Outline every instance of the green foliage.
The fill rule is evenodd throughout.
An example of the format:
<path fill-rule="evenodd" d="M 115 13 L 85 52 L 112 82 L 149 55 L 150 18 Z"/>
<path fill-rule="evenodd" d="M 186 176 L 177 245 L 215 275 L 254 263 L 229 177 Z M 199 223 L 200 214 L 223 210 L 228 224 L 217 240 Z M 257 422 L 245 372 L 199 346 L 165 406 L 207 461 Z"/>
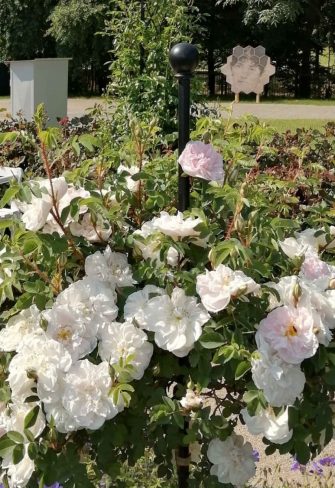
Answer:
<path fill-rule="evenodd" d="M 281 22 L 294 21 L 299 14 L 301 13 L 308 0 L 301 1 L 297 0 L 284 0 L 278 1 L 270 0 L 241 0 L 246 6 L 244 21 L 247 23 L 257 22 L 261 24 L 265 24 L 276 25 Z M 223 4 L 223 6 L 233 5 L 241 1 L 239 0 L 219 0 L 218 4 Z"/>
<path fill-rule="evenodd" d="M 111 82 L 108 89 L 109 94 L 118 105 L 117 111 L 119 124 L 125 124 L 129 113 L 143 118 L 150 119 L 155 116 L 159 126 L 166 130 L 175 129 L 177 97 L 176 84 L 168 58 L 170 47 L 178 42 L 191 41 L 191 35 L 196 20 L 195 11 L 182 0 L 134 0 L 128 1 L 116 0 L 106 24 L 106 33 L 114 39 L 112 52 L 113 60 L 110 68 Z"/>
<path fill-rule="evenodd" d="M 90 192 L 90 197 L 72 201 L 62 212 L 60 220 L 63 225 L 69 215 L 77 220 L 79 203 L 85 204 L 93 218 L 103 217 L 113 230 L 108 242 L 112 249 L 127 254 L 138 286 L 150 283 L 170 290 L 179 285 L 190 295 L 195 295 L 195 277 L 206 269 L 221 263 L 243 271 L 262 285 L 286 275 L 298 274 L 298 262 L 287 260 L 277 242 L 306 227 L 327 228 L 334 223 L 334 136 L 330 125 L 324 132 L 299 130 L 296 134 L 278 134 L 252 116 L 236 121 L 205 118 L 199 120 L 192 134 L 192 139 L 209 141 L 222 153 L 225 161 L 225 181 L 223 185 L 192 179 L 191 209 L 185 215 L 202 218 L 198 231 L 208 247 L 202 248 L 182 239 L 175 242 L 167 236 L 157 236 L 161 262 L 151 263 L 143 258 L 134 244 L 133 231 L 164 210 L 172 213 L 176 211 L 177 177 L 176 157 L 154 121 L 129 120 L 129 133 L 117 141 L 108 139 L 105 122 L 97 126 L 93 134 L 66 134 L 38 126 L 33 143 L 40 149 L 45 168 L 54 176 L 60 173 L 57 165 L 47 165 L 66 151 L 69 161 L 65 175 L 68 181 Z M 51 420 L 39 439 L 29 438 L 39 410 L 33 407 L 25 419 L 25 434 L 29 441 L 29 457 L 34 460 L 37 470 L 28 487 L 35 488 L 38 480 L 48 485 L 58 480 L 65 488 L 94 488 L 103 478 L 110 487 L 175 487 L 175 451 L 180 446 L 201 444 L 200 462 L 192 461 L 190 487 L 217 487 L 218 483 L 210 475 L 206 452 L 209 441 L 214 437 L 225 440 L 231 433 L 242 408 L 246 407 L 252 415 L 268 405 L 263 394 L 253 383 L 250 370 L 256 347 L 254 336 L 257 326 L 266 315 L 269 303 L 269 290 L 263 286 L 261 296 L 249 296 L 247 302 L 235 296 L 228 307 L 205 324 L 201 338 L 184 361 L 155 346 L 150 366 L 140 380 L 130 383 L 131 356 L 111 368 L 111 376 L 117 380 L 110 393 L 114 400 L 123 401 L 127 408 L 96 431 L 83 430 L 66 435 L 57 432 Z M 1 229 L 1 272 L 0 293 L 2 322 L 34 303 L 42 310 L 51 305 L 55 297 L 72 282 L 82 278 L 84 258 L 105 247 L 106 242 L 90 243 L 70 232 L 48 234 L 27 231 L 19 219 L 11 219 Z M 293 439 L 284 445 L 269 444 L 266 452 L 295 453 L 300 462 L 307 462 L 333 435 L 331 400 L 334 394 L 334 342 L 327 348 L 320 346 L 317 354 L 302 364 L 307 380 L 304 396 L 289 408 L 289 423 L 294 432 Z M 3 206 L 14 198 L 26 203 L 41 195 L 39 187 L 27 179 L 22 185 L 13 184 L 2 198 Z M 188 387 L 203 392 L 210 405 L 188 413 L 179 403 Z M 0 456 L 11 453 L 15 462 L 22 457 L 22 438 L 11 431 L 0 439 Z M 174 269 L 167 264 L 166 255 L 173 243 L 182 257 Z M 137 192 L 130 192 L 127 168 L 136 165 L 138 169 L 131 182 L 140 182 Z M 118 304 L 122 316 L 125 300 L 135 289 L 130 287 L 118 294 Z M 1 398 L 8 402 L 10 393 L 4 373 L 1 377 Z M 7 372 L 11 354 L 0 356 L 2 371 Z M 325 248 L 322 256 L 330 262 L 334 262 L 334 251 Z M 153 480 L 145 474 L 154 465 Z M 89 357 L 93 363 L 98 358 L 95 350 Z M 143 457 L 148 450 L 152 453 L 148 463 Z M 82 157 L 78 162 L 78 146 Z"/>
<path fill-rule="evenodd" d="M 94 83 L 98 83 L 100 91 L 104 88 L 107 82 L 107 69 L 105 65 L 109 59 L 108 52 L 111 47 L 111 40 L 98 34 L 104 29 L 105 17 L 112 0 L 73 0 L 69 1 L 65 0 L 60 0 L 53 10 L 49 18 L 50 24 L 47 34 L 51 36 L 56 42 L 58 55 L 71 57 L 70 72 L 72 79 L 72 87 L 75 82 L 79 91 L 80 89 L 80 83 L 84 83 L 83 77 L 83 67 L 87 73 L 90 73 L 90 81 L 92 89 L 94 88 Z M 85 80 L 87 85 L 88 80 Z"/>
<path fill-rule="evenodd" d="M 37 57 L 46 57 L 54 55 L 54 47 L 49 38 L 45 38 L 44 35 L 47 28 L 46 21 L 52 9 L 56 4 L 58 0 L 13 0 L 9 2 L 6 0 L 0 0 L 0 61 L 15 59 L 19 60 L 24 59 L 29 59 Z"/>

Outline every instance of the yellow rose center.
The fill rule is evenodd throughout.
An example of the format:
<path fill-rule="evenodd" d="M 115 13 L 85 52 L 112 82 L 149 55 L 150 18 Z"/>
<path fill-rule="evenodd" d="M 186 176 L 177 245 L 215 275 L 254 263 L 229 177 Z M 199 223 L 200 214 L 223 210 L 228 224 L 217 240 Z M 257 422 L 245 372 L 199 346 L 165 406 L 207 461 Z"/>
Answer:
<path fill-rule="evenodd" d="M 285 334 L 288 337 L 295 337 L 298 333 L 298 332 L 293 322 L 290 322 L 287 327 Z"/>
<path fill-rule="evenodd" d="M 60 341 L 65 342 L 69 341 L 72 337 L 72 333 L 70 329 L 66 327 L 64 327 L 60 329 L 57 334 L 57 339 Z"/>

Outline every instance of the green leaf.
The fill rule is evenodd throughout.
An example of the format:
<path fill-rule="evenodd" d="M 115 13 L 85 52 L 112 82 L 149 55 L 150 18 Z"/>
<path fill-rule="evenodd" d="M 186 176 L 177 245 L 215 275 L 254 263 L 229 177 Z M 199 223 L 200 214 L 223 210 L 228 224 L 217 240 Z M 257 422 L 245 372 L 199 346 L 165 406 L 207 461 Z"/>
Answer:
<path fill-rule="evenodd" d="M 4 229 L 9 228 L 12 226 L 13 226 L 13 220 L 11 219 L 1 219 L 0 222 L 0 229 Z"/>
<path fill-rule="evenodd" d="M 8 453 L 12 451 L 13 447 L 16 445 L 14 441 L 8 438 L 6 434 L 5 437 L 4 435 L 0 440 L 0 457 L 5 457 Z"/>
<path fill-rule="evenodd" d="M 0 206 L 1 208 L 11 202 L 11 201 L 17 194 L 20 190 L 20 186 L 19 188 L 18 184 L 7 189 L 2 198 L 0 201 Z"/>
<path fill-rule="evenodd" d="M 0 134 L 0 144 L 3 144 L 9 142 L 15 142 L 19 135 L 19 132 L 15 131 L 10 131 L 12 132 L 8 132 Z"/>
<path fill-rule="evenodd" d="M 28 455 L 31 460 L 37 459 L 36 458 L 38 454 L 38 448 L 36 444 L 37 443 L 31 442 L 28 447 Z"/>
<path fill-rule="evenodd" d="M 259 391 L 257 390 L 250 390 L 246 392 L 245 392 L 243 396 L 243 400 L 245 403 L 249 403 L 258 398 L 259 396 Z"/>
<path fill-rule="evenodd" d="M 33 442 L 34 442 L 35 438 L 35 437 L 32 432 L 28 429 L 24 429 L 24 434 L 26 437 L 28 441 Z"/>
<path fill-rule="evenodd" d="M 235 372 L 235 379 L 237 380 L 241 378 L 250 370 L 251 366 L 249 361 L 243 361 L 238 364 L 238 365 Z"/>
<path fill-rule="evenodd" d="M 25 450 L 23 444 L 19 444 L 15 446 L 13 450 L 12 457 L 14 465 L 18 464 L 23 459 Z"/>
<path fill-rule="evenodd" d="M 214 349 L 223 345 L 225 341 L 223 336 L 220 334 L 216 332 L 206 332 L 204 333 L 203 333 L 199 341 L 202 346 L 206 349 Z"/>
<path fill-rule="evenodd" d="M 40 409 L 41 408 L 37 405 L 25 416 L 24 423 L 24 427 L 25 429 L 29 429 L 35 425 Z"/>
<path fill-rule="evenodd" d="M 184 429 L 185 425 L 184 421 L 184 417 L 178 412 L 177 412 L 173 414 L 173 418 L 176 423 L 180 429 Z"/>
<path fill-rule="evenodd" d="M 39 249 L 40 242 L 39 241 L 37 238 L 30 238 L 26 240 L 25 239 L 23 246 L 23 253 L 24 255 L 28 255 L 31 254 Z"/>
<path fill-rule="evenodd" d="M 16 444 L 20 444 L 24 443 L 24 437 L 18 432 L 14 431 L 10 431 L 7 433 L 7 437 L 11 440 Z"/>
<path fill-rule="evenodd" d="M 325 378 L 325 382 L 329 385 L 334 386 L 335 384 L 335 368 L 332 368 L 332 369 L 326 372 L 324 378 Z"/>
<path fill-rule="evenodd" d="M 174 412 L 176 410 L 176 406 L 173 400 L 169 398 L 164 396 L 163 399 L 164 403 L 168 406 L 171 411 Z"/>
<path fill-rule="evenodd" d="M 100 141 L 95 137 L 90 134 L 84 134 L 80 136 L 78 140 L 80 144 L 86 148 L 89 152 L 94 152 L 95 147 L 100 147 L 101 145 Z"/>
<path fill-rule="evenodd" d="M 295 441 L 295 446 L 296 458 L 299 463 L 305 465 L 309 462 L 311 454 L 310 451 L 309 447 L 304 442 L 300 441 L 296 442 Z"/>

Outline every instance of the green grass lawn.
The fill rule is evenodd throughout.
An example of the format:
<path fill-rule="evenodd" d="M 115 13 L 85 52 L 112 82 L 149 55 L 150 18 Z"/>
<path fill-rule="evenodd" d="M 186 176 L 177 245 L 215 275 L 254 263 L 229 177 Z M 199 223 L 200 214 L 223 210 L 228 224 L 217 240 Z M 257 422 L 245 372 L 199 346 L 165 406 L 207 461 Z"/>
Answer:
<path fill-rule="evenodd" d="M 261 96 L 261 103 L 268 104 L 273 103 L 290 105 L 294 104 L 299 105 L 308 105 L 331 106 L 335 106 L 335 97 L 329 100 L 321 99 L 298 99 L 292 98 L 270 97 L 266 98 Z M 234 101 L 234 97 L 231 95 L 227 97 L 215 96 L 217 97 L 204 97 L 202 101 L 206 103 L 208 101 L 221 103 L 225 103 L 229 104 Z M 240 103 L 255 103 L 256 95 L 245 95 L 241 94 L 240 99 Z"/>
<path fill-rule="evenodd" d="M 280 132 L 284 132 L 287 130 L 295 131 L 298 128 L 313 129 L 322 130 L 326 123 L 332 121 L 325 119 L 264 119 L 261 121 L 273 127 Z"/>

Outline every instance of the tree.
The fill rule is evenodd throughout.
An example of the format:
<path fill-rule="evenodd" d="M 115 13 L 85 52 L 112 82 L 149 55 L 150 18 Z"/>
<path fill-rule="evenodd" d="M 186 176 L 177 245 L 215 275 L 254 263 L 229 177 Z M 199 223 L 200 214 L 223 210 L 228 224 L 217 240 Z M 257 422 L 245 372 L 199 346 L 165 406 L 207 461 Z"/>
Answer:
<path fill-rule="evenodd" d="M 216 70 L 225 63 L 225 59 L 230 53 L 232 47 L 248 37 L 250 31 L 250 27 L 243 24 L 241 21 L 242 14 L 240 5 L 227 6 L 224 10 L 220 5 L 204 0 L 195 0 L 195 6 L 199 9 L 201 29 L 197 29 L 195 33 L 195 40 L 202 46 L 203 60 L 207 66 L 208 74 L 208 91 L 211 96 L 215 95 L 216 88 L 215 84 L 216 76 L 215 78 Z"/>
<path fill-rule="evenodd" d="M 71 75 L 73 88 L 77 91 L 83 91 L 83 85 L 88 87 L 91 92 L 96 91 L 100 92 L 106 86 L 108 70 L 105 66 L 110 57 L 108 53 L 111 48 L 111 38 L 97 34 L 104 30 L 104 25 L 106 13 L 111 3 L 111 0 L 61 0 L 52 12 L 49 18 L 51 25 L 48 31 L 49 35 L 54 38 L 57 44 L 57 54 L 61 56 L 66 56 L 71 57 Z"/>
<path fill-rule="evenodd" d="M 278 0 L 280 1 L 272 0 L 218 0 L 217 5 L 222 5 L 225 7 L 241 3 L 245 6 L 244 15 L 244 22 L 248 24 L 256 21 L 257 23 L 269 25 L 277 25 L 282 22 L 294 21 L 299 14 L 303 11 L 304 4 L 308 3 L 308 0 Z"/>
<path fill-rule="evenodd" d="M 53 7 L 57 4 L 58 0 L 0 0 L 0 61 L 16 59 L 27 59 L 37 57 L 47 57 L 55 55 L 55 43 L 46 33 L 48 25 L 48 19 Z"/>
<path fill-rule="evenodd" d="M 334 30 L 335 12 L 333 0 L 282 0 L 278 1 L 272 0 L 220 0 L 216 3 L 226 8 L 233 5 L 242 5 L 244 10 L 243 20 L 244 24 L 249 25 L 259 41 L 266 40 L 270 55 L 275 55 L 279 67 L 289 72 L 294 80 L 294 87 L 295 95 L 299 97 L 311 97 L 312 81 L 319 85 L 320 68 L 319 63 L 319 57 L 324 47 L 329 46 L 329 34 Z"/>

